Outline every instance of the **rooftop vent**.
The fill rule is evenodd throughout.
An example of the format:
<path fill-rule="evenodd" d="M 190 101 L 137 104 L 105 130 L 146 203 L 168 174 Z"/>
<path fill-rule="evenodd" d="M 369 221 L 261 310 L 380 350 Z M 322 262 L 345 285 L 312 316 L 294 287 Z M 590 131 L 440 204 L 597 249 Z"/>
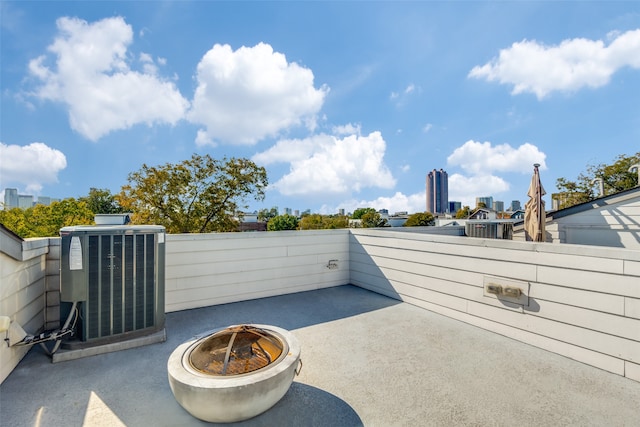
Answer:
<path fill-rule="evenodd" d="M 96 225 L 125 225 L 130 223 L 130 213 L 123 213 L 121 214 L 95 214 L 94 219 Z"/>

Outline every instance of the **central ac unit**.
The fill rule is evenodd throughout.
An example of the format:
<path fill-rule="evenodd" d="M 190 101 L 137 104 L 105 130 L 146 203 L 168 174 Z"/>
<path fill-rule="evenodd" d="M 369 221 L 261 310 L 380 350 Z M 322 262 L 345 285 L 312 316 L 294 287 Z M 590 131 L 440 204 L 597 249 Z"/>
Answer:
<path fill-rule="evenodd" d="M 61 240 L 61 319 L 67 316 L 73 302 L 78 309 L 78 321 L 76 327 L 76 342 L 66 343 L 67 347 L 76 348 L 120 341 L 153 333 L 164 329 L 165 230 L 162 226 L 141 225 L 137 226 L 81 226 L 65 227 L 60 230 Z"/>

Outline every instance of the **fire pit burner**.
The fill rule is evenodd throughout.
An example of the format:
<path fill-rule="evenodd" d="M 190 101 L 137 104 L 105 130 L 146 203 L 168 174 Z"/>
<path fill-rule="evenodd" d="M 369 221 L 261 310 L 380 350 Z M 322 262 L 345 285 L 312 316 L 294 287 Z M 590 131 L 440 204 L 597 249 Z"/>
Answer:
<path fill-rule="evenodd" d="M 287 351 L 286 346 L 277 336 L 265 330 L 250 325 L 243 325 L 225 329 L 206 338 L 191 350 L 188 359 L 190 365 L 196 370 L 205 374 L 225 376 L 245 374 L 263 368 L 276 360 Z"/>
<path fill-rule="evenodd" d="M 178 403 L 193 416 L 205 421 L 224 423 L 240 421 L 251 418 L 267 410 L 277 403 L 287 392 L 295 376 L 301 367 L 300 346 L 296 338 L 289 331 L 273 326 L 244 324 L 217 330 L 203 337 L 195 338 L 180 345 L 172 353 L 167 364 L 169 384 Z"/>

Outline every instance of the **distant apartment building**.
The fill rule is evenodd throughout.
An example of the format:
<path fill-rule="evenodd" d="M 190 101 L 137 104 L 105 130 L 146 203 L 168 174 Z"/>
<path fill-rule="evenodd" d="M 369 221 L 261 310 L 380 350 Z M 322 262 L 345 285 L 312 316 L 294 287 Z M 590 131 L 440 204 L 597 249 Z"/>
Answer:
<path fill-rule="evenodd" d="M 4 198 L 4 205 L 5 209 L 9 209 L 18 207 L 19 201 L 19 197 L 17 189 L 13 188 L 7 188 L 5 189 Z"/>
<path fill-rule="evenodd" d="M 47 196 L 38 196 L 36 204 L 42 204 L 47 206 L 51 204 L 52 200 L 52 198 Z"/>
<path fill-rule="evenodd" d="M 449 204 L 448 212 L 453 215 L 455 215 L 462 207 L 462 206 L 461 202 L 455 201 L 450 201 Z"/>
<path fill-rule="evenodd" d="M 493 197 L 491 196 L 486 196 L 484 197 L 476 197 L 476 207 L 479 207 L 481 203 L 483 203 L 485 207 L 492 209 L 493 209 Z"/>
<path fill-rule="evenodd" d="M 59 201 L 59 199 L 53 199 L 47 196 L 38 196 L 36 200 L 33 195 L 24 195 L 18 194 L 18 190 L 14 188 L 5 188 L 4 195 L 4 202 L 3 206 L 6 210 L 15 208 L 26 209 L 33 207 L 36 204 L 50 205 L 54 201 Z"/>
<path fill-rule="evenodd" d="M 493 204 L 492 208 L 497 212 L 504 212 L 504 202 L 502 201 L 494 201 Z"/>
<path fill-rule="evenodd" d="M 520 210 L 521 210 L 521 204 L 519 200 L 512 200 L 509 210 L 514 212 Z"/>
<path fill-rule="evenodd" d="M 448 177 L 447 172 L 441 169 L 439 171 L 434 169 L 426 175 L 426 211 L 435 214 L 439 214 L 446 213 L 449 207 L 448 198 Z"/>

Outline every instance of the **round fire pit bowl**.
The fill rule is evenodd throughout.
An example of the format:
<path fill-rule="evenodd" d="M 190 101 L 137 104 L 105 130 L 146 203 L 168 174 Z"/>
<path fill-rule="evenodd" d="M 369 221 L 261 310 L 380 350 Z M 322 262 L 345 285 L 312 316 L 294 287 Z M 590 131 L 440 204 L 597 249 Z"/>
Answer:
<path fill-rule="evenodd" d="M 286 394 L 301 364 L 300 357 L 301 350 L 297 339 L 288 331 L 274 326 L 253 324 L 244 324 L 218 329 L 203 337 L 193 339 L 182 344 L 175 349 L 169 358 L 167 365 L 169 383 L 174 396 L 180 405 L 192 415 L 202 421 L 222 423 L 242 421 L 256 416 L 272 407 Z"/>

